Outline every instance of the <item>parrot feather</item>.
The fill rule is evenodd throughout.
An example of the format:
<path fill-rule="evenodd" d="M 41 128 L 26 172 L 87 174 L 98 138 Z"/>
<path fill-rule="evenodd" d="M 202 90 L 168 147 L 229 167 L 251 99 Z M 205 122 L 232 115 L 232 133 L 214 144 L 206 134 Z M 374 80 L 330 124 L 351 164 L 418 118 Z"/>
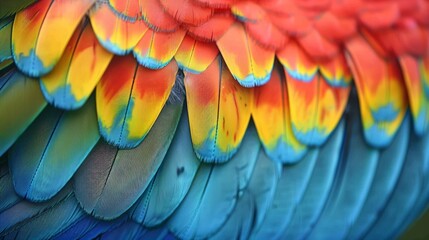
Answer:
<path fill-rule="evenodd" d="M 1 19 L 0 22 L 0 63 L 1 63 L 7 60 L 12 59 L 11 40 L 12 27 L 12 23 L 13 23 L 12 19 L 8 18 L 9 19 Z"/>
<path fill-rule="evenodd" d="M 377 220 L 364 236 L 369 239 L 379 239 L 384 236 L 388 239 L 393 238 L 402 225 L 407 216 L 414 207 L 420 193 L 425 175 L 423 171 L 425 163 L 429 161 L 427 146 L 429 137 L 419 138 L 413 133 L 412 133 L 409 141 L 408 150 L 404 164 L 398 180 L 392 193 L 389 197 L 388 201 L 379 216 Z M 402 211 L 398 211 L 399 208 Z"/>
<path fill-rule="evenodd" d="M 96 94 L 97 106 L 97 110 L 100 132 L 104 139 L 109 143 L 122 148 L 133 148 L 138 146 L 143 140 L 151 128 L 167 100 L 175 81 L 176 75 L 178 69 L 175 61 L 170 62 L 165 68 L 158 70 L 152 70 L 139 65 L 131 55 L 124 56 L 126 57 L 118 56 L 114 58 L 97 86 Z"/>
<path fill-rule="evenodd" d="M 369 146 L 362 135 L 363 130 L 359 118 L 358 111 L 354 111 L 358 108 L 355 98 L 349 106 L 351 110 L 349 115 L 346 118 L 346 133 L 343 151 L 331 191 L 323 210 L 315 225 L 314 223 L 311 233 L 305 238 L 337 239 L 341 239 L 345 237 L 349 228 L 358 216 L 359 212 L 363 205 L 371 186 L 376 169 L 379 156 L 379 152 L 374 148 Z"/>
<path fill-rule="evenodd" d="M 125 221 L 125 215 L 116 219 L 112 221 L 105 222 L 101 220 L 97 219 L 92 216 L 86 214 L 82 214 L 84 215 L 76 221 L 65 229 L 54 236 L 52 239 L 58 239 L 56 240 L 67 239 L 93 239 L 97 236 L 119 225 Z"/>
<path fill-rule="evenodd" d="M 249 87 L 259 86 L 265 84 L 270 79 L 270 75 L 274 64 L 274 51 L 265 49 L 252 40 L 248 35 L 243 25 L 235 22 L 223 35 L 216 43 L 222 56 L 231 72 L 232 75 L 242 86 Z"/>
<path fill-rule="evenodd" d="M 242 195 L 246 188 L 258 157 L 260 146 L 254 126 L 250 126 L 247 131 L 243 140 L 243 144 L 237 153 L 227 162 L 221 165 L 207 164 L 202 163 L 188 193 L 183 201 L 170 218 L 167 224 L 170 231 L 180 238 L 198 238 L 198 239 L 210 237 L 224 224 L 236 205 L 238 198 Z"/>
<path fill-rule="evenodd" d="M 177 131 L 173 139 L 169 149 L 157 173 L 154 178 L 153 182 L 146 190 L 132 211 L 132 217 L 135 221 L 143 224 L 148 227 L 153 227 L 160 224 L 168 218 L 184 199 L 190 188 L 193 180 L 200 165 L 200 161 L 195 155 L 193 150 L 191 141 L 187 111 L 183 111 L 178 127 Z"/>
<path fill-rule="evenodd" d="M 102 46 L 111 52 L 117 55 L 124 55 L 130 52 L 137 44 L 147 30 L 148 29 L 144 22 L 139 20 L 128 20 L 116 15 L 113 9 L 107 4 L 101 3 L 95 9 L 91 11 L 89 16 L 90 18 L 92 27 L 97 38 Z"/>
<path fill-rule="evenodd" d="M 103 141 L 100 141 L 89 155 L 74 177 L 74 188 L 76 196 L 85 211 L 99 218 L 106 219 L 112 219 L 117 217 L 130 208 L 138 199 L 143 193 L 154 176 L 160 165 L 172 140 L 177 125 L 179 120 L 182 108 L 182 104 L 166 104 L 164 108 L 145 140 L 139 146 L 134 149 L 126 150 L 120 150 L 117 148 L 109 145 Z"/>
<path fill-rule="evenodd" d="M 171 16 L 167 13 L 165 11 L 159 0 L 146 0 L 141 2 L 140 0 L 142 17 L 146 24 L 152 29 L 156 31 L 165 32 L 173 32 L 179 28 L 179 23 Z"/>
<path fill-rule="evenodd" d="M 92 30 L 90 25 L 85 22 L 79 26 L 76 30 L 58 63 L 51 73 L 42 77 L 40 82 L 41 88 L 46 100 L 52 105 L 58 108 L 70 110 L 80 108 L 87 100 L 102 76 L 113 56 L 99 44 Z"/>
<path fill-rule="evenodd" d="M 398 64 L 394 61 L 381 58 L 362 37 L 355 37 L 347 43 L 347 50 L 349 54 L 349 61 L 358 93 L 362 121 L 367 142 L 376 147 L 384 147 L 390 144 L 405 115 L 407 105 L 406 90 Z"/>
<path fill-rule="evenodd" d="M 104 240 L 128 239 L 150 239 L 157 240 L 164 239 L 167 234 L 168 234 L 168 230 L 164 228 L 154 229 L 148 229 L 137 223 L 129 221 L 122 224 L 116 228 L 106 232 L 102 234 L 101 239 Z"/>
<path fill-rule="evenodd" d="M 249 192 L 244 192 L 244 194 L 239 198 L 235 207 L 228 219 L 223 225 L 221 229 L 213 236 L 208 239 L 212 240 L 237 239 L 244 240 L 249 238 L 253 223 L 256 211 L 255 208 L 256 208 L 254 200 Z"/>
<path fill-rule="evenodd" d="M 32 219 L 36 219 L 43 215 L 57 204 L 69 197 L 71 190 L 70 186 L 66 186 L 62 191 L 53 198 L 48 201 L 40 203 L 34 203 L 24 199 L 20 198 L 16 193 L 12 193 L 16 200 L 5 208 L 1 209 L 0 214 L 0 237 L 14 231 L 17 227 L 21 227 L 32 220 Z M 7 183 L 11 185 L 6 188 L 13 188 L 12 182 L 12 178 L 10 174 L 4 176 Z"/>
<path fill-rule="evenodd" d="M 84 15 L 96 0 L 84 0 L 80 1 L 68 0 L 41 0 L 15 15 L 12 34 L 12 47 L 14 60 L 18 68 L 23 72 L 33 77 L 39 77 L 50 72 L 58 62 L 61 56 L 74 32 Z"/>
<path fill-rule="evenodd" d="M 203 42 L 196 40 L 189 36 L 185 36 L 182 42 L 175 55 L 175 59 L 181 69 L 195 74 L 203 72 L 208 68 L 211 63 L 215 60 L 218 55 L 219 51 L 214 43 L 209 43 Z"/>
<path fill-rule="evenodd" d="M 64 113 L 50 107 L 46 109 L 33 123 L 25 133 L 18 139 L 9 152 L 9 163 L 14 182 L 15 189 L 19 195 L 28 199 L 35 201 L 39 201 L 46 200 L 54 196 L 71 178 L 86 157 L 95 145 L 100 137 L 98 132 L 94 101 L 89 101 L 83 108 L 77 111 Z"/>
<path fill-rule="evenodd" d="M 0 116 L 2 116 L 0 119 L 0 155 L 3 155 L 16 140 L 33 121 L 46 106 L 46 102 L 36 80 L 29 78 L 15 70 L 9 70 L 7 73 L 0 77 Z"/>
<path fill-rule="evenodd" d="M 186 33 L 185 31 L 181 30 L 176 31 L 171 33 L 157 32 L 149 29 L 142 38 L 137 44 L 133 51 L 134 56 L 140 64 L 148 68 L 155 69 L 159 69 L 164 67 L 171 61 L 181 45 Z"/>
<path fill-rule="evenodd" d="M 207 162 L 226 162 L 237 150 L 245 133 L 250 117 L 251 109 L 252 89 L 247 89 L 241 86 L 234 80 L 219 56 L 202 74 L 195 74 L 186 72 L 184 80 L 186 91 L 189 121 L 192 140 L 195 152 L 200 159 Z"/>
<path fill-rule="evenodd" d="M 34 3 L 37 0 L 16 0 L 12 1 L 3 1 L 0 10 L 0 19 L 10 16 L 11 16 Z"/>
<path fill-rule="evenodd" d="M 278 229 L 284 229 L 290 221 L 293 213 L 303 195 L 312 173 L 319 153 L 318 149 L 312 148 L 306 154 L 301 161 L 293 165 L 287 165 L 283 166 L 283 170 L 277 185 L 276 191 L 271 204 L 270 208 L 266 214 L 264 220 L 258 230 L 252 233 L 252 239 L 265 239 L 277 237 L 283 232 Z"/>
<path fill-rule="evenodd" d="M 258 230 L 262 224 L 265 217 L 270 207 L 276 192 L 277 185 L 281 175 L 282 167 L 281 163 L 276 161 L 272 161 L 262 149 L 259 153 L 258 158 L 256 162 L 255 169 L 249 182 L 249 184 L 246 190 L 251 196 L 254 200 L 255 207 L 253 229 Z"/>
<path fill-rule="evenodd" d="M 398 131 L 391 144 L 388 148 L 381 150 L 377 168 L 372 185 L 364 204 L 360 211 L 359 216 L 355 221 L 351 227 L 347 237 L 349 239 L 358 239 L 362 238 L 364 233 L 369 229 L 376 220 L 378 216 L 375 214 L 382 210 L 393 190 L 398 179 L 401 169 L 403 166 L 407 149 L 411 127 L 409 119 L 405 119 Z"/>
<path fill-rule="evenodd" d="M 341 118 L 348 100 L 350 90 L 350 86 L 333 86 L 317 71 L 319 68 L 317 64 L 311 60 L 297 44 L 291 41 L 282 51 L 277 54 L 284 67 L 285 71 L 290 107 L 290 113 L 293 133 L 299 141 L 305 144 L 319 146 L 325 142 L 337 125 Z"/>
<path fill-rule="evenodd" d="M 326 144 L 320 147 L 318 158 L 311 177 L 304 194 L 294 212 L 291 220 L 283 234 L 283 239 L 303 239 L 317 220 L 321 213 L 324 207 L 332 186 L 333 181 L 336 173 L 336 168 L 342 153 L 344 136 L 345 136 L 345 121 L 341 120 L 336 129 L 327 141 Z"/>
<path fill-rule="evenodd" d="M 11 176 L 5 159 L 5 162 L 2 162 L 0 166 L 0 213 L 4 211 L 17 203 L 22 199 L 15 193 Z"/>
<path fill-rule="evenodd" d="M 198 5 L 191 0 L 178 0 L 174 1 L 164 0 L 159 0 L 159 1 L 163 7 L 165 12 L 167 13 L 179 22 L 189 25 L 194 26 L 199 25 L 207 21 L 214 13 L 213 9 Z"/>
<path fill-rule="evenodd" d="M 428 131 L 429 125 L 429 81 L 428 76 L 429 70 L 426 70 L 426 76 L 425 71 L 424 63 L 423 59 L 417 59 L 411 56 L 402 56 L 399 60 L 401 65 L 402 71 L 407 89 L 411 110 L 413 116 L 414 122 L 414 128 L 417 134 L 421 135 Z"/>
<path fill-rule="evenodd" d="M 271 75 L 271 80 L 262 86 L 255 88 L 254 93 L 254 105 L 252 111 L 252 115 L 259 137 L 268 156 L 272 159 L 281 163 L 294 163 L 301 159 L 307 151 L 307 147 L 296 139 L 291 127 L 290 106 L 285 77 L 283 71 L 282 72 L 276 64 Z"/>
<path fill-rule="evenodd" d="M 5 238 L 8 239 L 14 238 L 17 239 L 49 239 L 66 228 L 84 214 L 75 198 L 74 198 L 73 194 L 68 194 L 66 197 L 58 201 L 53 204 L 51 202 L 51 206 L 38 214 L 27 220 L 20 225 L 15 227 L 5 234 Z"/>

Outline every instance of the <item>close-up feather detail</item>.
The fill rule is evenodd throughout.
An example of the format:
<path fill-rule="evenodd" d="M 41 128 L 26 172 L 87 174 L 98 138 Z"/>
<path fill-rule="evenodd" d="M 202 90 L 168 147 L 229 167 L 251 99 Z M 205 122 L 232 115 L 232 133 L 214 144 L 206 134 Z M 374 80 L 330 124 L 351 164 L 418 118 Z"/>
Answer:
<path fill-rule="evenodd" d="M 429 234 L 422 217 L 429 205 L 429 0 L 342 0 L 278 0 L 270 1 L 248 0 L 17 0 L 0 2 L 0 239 L 399 239 L 427 239 Z"/>

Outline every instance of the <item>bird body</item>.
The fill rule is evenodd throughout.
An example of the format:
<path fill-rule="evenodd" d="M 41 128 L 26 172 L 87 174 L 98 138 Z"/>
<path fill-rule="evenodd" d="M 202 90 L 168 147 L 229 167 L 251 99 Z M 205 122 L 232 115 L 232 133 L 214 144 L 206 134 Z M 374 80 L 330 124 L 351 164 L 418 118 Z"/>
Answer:
<path fill-rule="evenodd" d="M 334 0 L 252 0 L 22 0 L 0 4 L 0 237 L 24 239 L 91 239 L 95 238 L 136 239 L 390 239 L 399 236 L 427 206 L 429 194 L 429 2 L 425 0 L 400 1 Z"/>

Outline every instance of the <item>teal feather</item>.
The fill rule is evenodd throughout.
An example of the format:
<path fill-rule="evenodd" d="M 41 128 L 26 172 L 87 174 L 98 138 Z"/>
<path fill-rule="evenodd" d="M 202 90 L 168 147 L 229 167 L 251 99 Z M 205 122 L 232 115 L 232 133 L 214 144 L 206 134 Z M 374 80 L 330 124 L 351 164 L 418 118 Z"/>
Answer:
<path fill-rule="evenodd" d="M 13 227 L 10 232 L 5 232 L 6 239 L 12 238 L 15 239 L 49 239 L 66 228 L 75 221 L 81 217 L 84 213 L 81 209 L 73 194 L 67 194 L 66 197 L 56 202 L 51 203 L 50 207 L 39 213 L 37 215 L 25 220 L 22 224 Z"/>
<path fill-rule="evenodd" d="M 350 115 L 346 116 L 346 126 L 347 130 L 345 139 L 344 154 L 339 162 L 339 166 L 332 190 L 327 203 L 320 217 L 311 232 L 308 238 L 313 239 L 343 239 L 351 225 L 356 219 L 369 191 L 375 172 L 379 155 L 378 150 L 369 146 L 364 138 L 357 104 L 352 103 L 349 107 L 351 108 Z"/>
<path fill-rule="evenodd" d="M 243 239 L 244 240 L 249 239 L 249 236 L 252 229 L 256 211 L 256 206 L 253 198 L 250 193 L 246 191 L 238 200 L 236 205 L 231 215 L 221 228 L 214 236 L 208 239 L 214 240 L 235 239 L 239 240 Z"/>
<path fill-rule="evenodd" d="M 292 219 L 283 235 L 283 239 L 303 239 L 306 234 L 308 234 L 311 228 L 315 223 L 320 215 L 324 207 L 332 186 L 334 178 L 343 147 L 343 142 L 345 134 L 345 122 L 343 119 L 324 145 L 322 145 L 319 151 L 319 155 L 310 180 L 301 201 L 294 212 Z"/>
<path fill-rule="evenodd" d="M 243 140 L 242 145 L 237 153 L 226 164 L 204 164 L 202 163 L 192 184 L 191 188 L 183 201 L 171 217 L 168 223 L 168 227 L 173 234 L 180 238 L 198 238 L 198 239 L 210 237 L 224 224 L 234 208 L 238 198 L 242 195 L 244 190 L 248 184 L 250 176 L 254 168 L 256 160 L 261 146 L 254 126 L 249 126 Z"/>
<path fill-rule="evenodd" d="M 21 199 L 15 192 L 12 181 L 7 164 L 3 163 L 0 167 L 0 213 L 4 211 L 14 205 L 18 203 Z M 1 232 L 1 227 L 0 230 Z"/>
<path fill-rule="evenodd" d="M 151 227 L 159 224 L 168 218 L 183 200 L 191 185 L 200 164 L 199 160 L 194 153 L 191 140 L 187 110 L 184 110 L 182 114 L 178 129 L 175 135 L 165 158 L 154 179 L 152 184 L 147 189 L 136 205 L 131 214 L 133 219 L 137 222 L 142 223 L 146 226 Z"/>
<path fill-rule="evenodd" d="M 37 1 L 35 0 L 15 0 L 11 1 L 3 1 L 1 2 L 0 15 L 0 19 L 3 18 L 13 15 L 19 11 L 25 8 L 35 2 Z"/>
<path fill-rule="evenodd" d="M 365 236 L 365 238 L 372 239 L 391 239 L 396 237 L 397 232 L 401 227 L 408 214 L 413 208 L 422 188 L 425 174 L 422 169 L 424 168 L 428 155 L 427 147 L 429 142 L 427 137 L 421 138 L 412 133 L 411 136 L 407 154 L 399 179 L 392 194 L 376 222 Z"/>
<path fill-rule="evenodd" d="M 11 149 L 9 153 L 9 163 L 16 191 L 21 196 L 36 201 L 46 200 L 52 197 L 68 182 L 99 139 L 97 120 L 95 110 L 95 103 L 93 98 L 84 107 L 76 111 L 71 111 L 65 113 L 49 107 L 39 116 L 29 128 L 17 141 Z"/>
<path fill-rule="evenodd" d="M 1 63 L 6 60 L 12 59 L 11 42 L 12 26 L 12 22 L 13 24 L 12 18 L 6 18 L 8 19 L 4 19 L 0 20 L 0 63 Z"/>
<path fill-rule="evenodd" d="M 381 151 L 377 168 L 373 182 L 364 205 L 361 210 L 359 216 L 348 233 L 348 239 L 361 239 L 376 220 L 379 217 L 377 213 L 381 211 L 385 205 L 394 188 L 399 176 L 401 169 L 403 166 L 407 150 L 410 132 L 412 128 L 410 121 L 411 120 L 406 118 L 402 124 L 393 140 L 391 145 Z"/>
<path fill-rule="evenodd" d="M 8 234 L 14 231 L 14 229 L 20 228 L 26 224 L 34 219 L 38 218 L 42 216 L 51 210 L 57 204 L 61 202 L 71 194 L 71 188 L 67 185 L 62 191 L 49 201 L 41 203 L 35 203 L 25 200 L 21 198 L 13 192 L 8 194 L 13 196 L 0 195 L 0 199 L 3 204 L 2 208 L 0 211 L 0 237 Z M 1 181 L 2 185 L 6 187 L 6 189 L 12 189 L 12 180 L 10 174 L 5 174 L 7 175 L 2 176 Z M 0 190 L 3 194 L 4 189 Z"/>
<path fill-rule="evenodd" d="M 311 148 L 299 162 L 293 165 L 285 165 L 280 179 L 278 183 L 275 195 L 271 206 L 258 232 L 253 232 L 252 239 L 261 239 L 278 238 L 289 222 L 296 207 L 302 197 L 315 165 L 316 160 L 318 156 L 318 150 L 315 148 Z"/>
<path fill-rule="evenodd" d="M 85 211 L 103 219 L 112 219 L 117 217 L 130 208 L 138 199 L 143 193 L 154 176 L 160 165 L 172 140 L 177 125 L 179 120 L 182 108 L 182 104 L 166 104 L 154 125 L 143 142 L 137 148 L 128 150 L 120 150 L 102 141 L 99 142 L 82 165 L 76 174 L 74 180 L 74 187 L 77 198 Z"/>
<path fill-rule="evenodd" d="M 165 238 L 168 234 L 168 230 L 164 228 L 154 229 L 148 229 L 137 223 L 129 221 L 122 224 L 116 228 L 106 232 L 101 235 L 101 240 L 109 240 L 126 239 L 130 240 L 135 239 L 143 239 L 160 240 Z"/>
<path fill-rule="evenodd" d="M 24 131 L 28 127 L 44 108 L 46 106 L 46 102 L 44 99 L 39 87 L 38 81 L 27 77 L 15 70 L 12 70 L 0 77 L 0 155 L 3 155 L 8 149 Z"/>
<path fill-rule="evenodd" d="M 274 161 L 269 158 L 264 150 L 261 150 L 255 166 L 255 169 L 250 180 L 248 187 L 246 190 L 254 199 L 256 209 L 254 219 L 254 224 L 253 229 L 258 230 L 262 224 L 265 217 L 270 207 L 274 197 L 278 182 L 280 178 L 282 170 L 282 165 L 279 161 Z"/>

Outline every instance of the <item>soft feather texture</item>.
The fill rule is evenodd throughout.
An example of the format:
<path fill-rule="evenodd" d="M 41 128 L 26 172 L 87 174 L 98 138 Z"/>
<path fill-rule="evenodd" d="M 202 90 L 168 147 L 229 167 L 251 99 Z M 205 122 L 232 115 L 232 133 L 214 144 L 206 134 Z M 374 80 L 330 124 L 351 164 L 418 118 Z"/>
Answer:
<path fill-rule="evenodd" d="M 235 156 L 225 164 L 219 165 L 202 164 L 199 169 L 195 177 L 191 188 L 183 201 L 171 217 L 168 223 L 169 228 L 174 234 L 180 238 L 206 238 L 212 236 L 225 222 L 232 211 L 243 191 L 247 186 L 257 158 L 260 146 L 255 129 L 252 125 L 248 130 L 243 140 L 243 145 Z M 210 222 L 209 225 L 204 223 Z"/>
<path fill-rule="evenodd" d="M 0 115 L 2 116 L 0 119 L 0 154 L 3 154 L 17 139 L 32 122 L 44 108 L 46 106 L 46 102 L 41 92 L 36 80 L 27 77 L 15 70 L 11 70 L 0 77 Z"/>
<path fill-rule="evenodd" d="M 153 227 L 161 223 L 167 219 L 180 204 L 187 194 L 198 169 L 200 165 L 200 162 L 193 152 L 189 129 L 189 125 L 187 111 L 183 111 L 177 131 L 169 149 L 157 173 L 145 192 L 136 204 L 135 208 L 131 212 L 133 220 L 134 220 L 149 227 Z"/>
<path fill-rule="evenodd" d="M 315 163 L 319 152 L 318 149 L 310 149 L 308 152 L 300 162 L 292 166 L 283 167 L 283 170 L 280 178 L 277 184 L 276 192 L 272 201 L 270 209 L 268 211 L 262 224 L 259 228 L 253 235 L 253 239 L 264 239 L 272 237 L 279 237 L 282 233 L 282 231 L 287 225 L 291 219 L 292 214 L 303 195 L 311 175 L 314 169 Z"/>
<path fill-rule="evenodd" d="M 6 1 L 2 2 L 2 6 L 0 12 L 0 19 L 5 17 L 10 16 L 21 10 L 35 2 L 37 1 L 35 0 L 17 0 L 13 1 Z"/>
<path fill-rule="evenodd" d="M 287 239 L 302 239 L 307 234 L 308 234 L 316 222 L 322 212 L 329 194 L 332 188 L 333 181 L 336 173 L 338 164 L 341 158 L 342 152 L 344 147 L 343 142 L 345 138 L 345 120 L 343 119 L 332 134 L 325 145 L 320 148 L 318 157 L 314 167 L 313 173 L 309 181 L 304 194 L 301 200 L 297 205 L 290 222 L 284 230 L 282 238 Z"/>
<path fill-rule="evenodd" d="M 77 198 L 85 211 L 101 218 L 106 219 L 116 218 L 123 213 L 134 204 L 147 187 L 160 165 L 172 140 L 182 109 L 182 104 L 178 103 L 165 106 L 161 114 L 149 133 L 146 141 L 136 148 L 128 150 L 120 150 L 107 144 L 101 140 L 89 155 L 85 162 L 78 171 L 74 179 L 74 187 Z M 110 207 L 114 204 L 115 208 Z"/>
<path fill-rule="evenodd" d="M 412 131 L 409 117 L 405 119 L 393 140 L 392 145 L 380 152 L 377 168 L 372 185 L 367 197 L 358 217 L 353 224 L 347 237 L 353 239 L 357 239 L 362 238 L 365 233 L 378 217 L 376 213 L 383 210 L 383 207 L 388 199 L 391 195 L 400 174 L 401 169 L 404 165 L 405 157 L 408 148 L 410 136 L 410 131 Z"/>
<path fill-rule="evenodd" d="M 62 189 L 71 178 L 97 142 L 100 137 L 98 132 L 94 99 L 91 100 L 82 108 L 77 111 L 65 113 L 49 107 L 36 119 L 26 132 L 21 136 L 10 150 L 9 155 L 9 163 L 14 182 L 15 189 L 20 196 L 36 201 L 40 201 L 49 199 Z"/>

